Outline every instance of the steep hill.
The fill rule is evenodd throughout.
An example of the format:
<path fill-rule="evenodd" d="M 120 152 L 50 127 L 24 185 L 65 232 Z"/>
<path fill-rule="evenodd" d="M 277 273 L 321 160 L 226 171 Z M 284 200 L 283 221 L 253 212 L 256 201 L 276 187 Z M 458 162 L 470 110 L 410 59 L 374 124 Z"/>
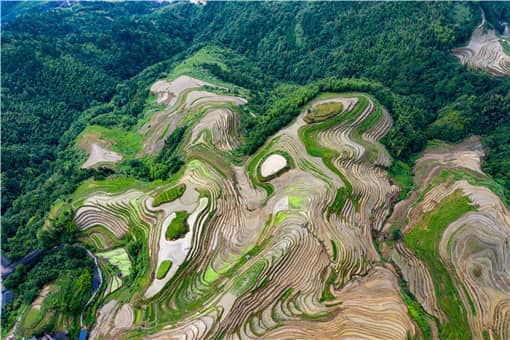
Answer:
<path fill-rule="evenodd" d="M 3 282 L 14 294 L 14 300 L 2 308 L 2 335 L 29 336 L 68 329 L 75 338 L 82 327 L 95 338 L 350 338 L 507 338 L 509 281 L 510 78 L 464 66 L 450 52 L 467 42 L 481 19 L 478 3 L 212 3 L 202 6 L 180 3 L 160 4 L 142 3 L 81 3 L 14 16 L 2 27 L 2 255 L 21 263 Z M 489 22 L 507 17 L 499 5 L 483 4 Z"/>

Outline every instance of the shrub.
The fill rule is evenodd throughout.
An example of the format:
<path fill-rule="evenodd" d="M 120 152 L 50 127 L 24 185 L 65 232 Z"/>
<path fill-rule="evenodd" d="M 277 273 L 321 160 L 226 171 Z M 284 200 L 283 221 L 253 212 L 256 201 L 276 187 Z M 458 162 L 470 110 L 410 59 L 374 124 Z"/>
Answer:
<path fill-rule="evenodd" d="M 184 184 L 180 184 L 170 189 L 159 194 L 154 200 L 153 204 L 154 206 L 158 206 L 164 203 L 171 202 L 182 196 L 186 189 L 186 185 Z"/>
<path fill-rule="evenodd" d="M 160 265 L 157 271 L 156 278 L 159 280 L 163 279 L 166 275 L 172 266 L 173 265 L 172 261 L 168 260 L 164 260 Z"/>
<path fill-rule="evenodd" d="M 191 215 L 185 211 L 177 211 L 175 218 L 171 222 L 166 231 L 166 240 L 174 240 L 183 237 L 189 230 L 189 226 L 187 222 L 187 218 Z"/>

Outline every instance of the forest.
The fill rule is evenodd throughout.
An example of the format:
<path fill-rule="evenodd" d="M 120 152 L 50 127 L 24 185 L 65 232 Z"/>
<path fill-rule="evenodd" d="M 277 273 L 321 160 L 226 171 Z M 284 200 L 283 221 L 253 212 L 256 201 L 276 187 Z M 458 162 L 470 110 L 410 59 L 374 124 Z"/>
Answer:
<path fill-rule="evenodd" d="M 18 307 L 35 299 L 38 290 L 51 281 L 58 283 L 61 293 L 80 292 L 67 306 L 65 295 L 54 303 L 54 308 L 75 315 L 86 297 L 85 286 L 90 282 L 93 265 L 83 249 L 75 247 L 80 234 L 71 218 L 55 219 L 51 228 L 44 227 L 54 203 L 66 200 L 86 178 L 103 179 L 114 173 L 111 169 L 81 169 L 84 154 L 76 151 L 74 140 L 89 125 L 125 128 L 133 127 L 143 115 L 151 84 L 183 60 L 204 47 L 218 50 L 229 72 L 213 63 L 205 64 L 204 71 L 213 77 L 249 90 L 248 105 L 240 123 L 244 144 L 234 152 L 239 157 L 254 154 L 269 137 L 288 124 L 299 114 L 302 105 L 322 92 L 371 92 L 391 113 L 394 125 L 382 142 L 401 167 L 394 172 L 406 172 L 428 144 L 437 140 L 458 142 L 472 135 L 480 135 L 486 153 L 482 168 L 504 187 L 505 202 L 510 205 L 510 77 L 494 77 L 483 71 L 467 68 L 451 55 L 451 49 L 465 43 L 481 19 L 481 6 L 490 24 L 501 32 L 501 21 L 510 21 L 510 3 L 415 2 L 411 3 L 307 2 L 211 2 L 204 6 L 182 3 L 165 5 L 148 2 L 79 3 L 65 6 L 21 10 L 10 3 L 2 2 L 2 9 L 10 15 L 3 26 L 1 59 L 2 77 L 1 125 L 2 193 L 2 254 L 15 261 L 37 249 L 43 250 L 43 255 L 31 263 L 19 266 L 4 285 L 15 292 L 15 301 L 2 311 L 2 325 L 13 324 Z M 174 152 L 187 129 L 183 126 L 170 136 L 158 157 L 124 162 L 117 173 L 147 182 L 167 179 L 179 171 L 184 161 Z M 78 283 L 71 283 L 70 275 L 78 276 L 83 274 Z"/>

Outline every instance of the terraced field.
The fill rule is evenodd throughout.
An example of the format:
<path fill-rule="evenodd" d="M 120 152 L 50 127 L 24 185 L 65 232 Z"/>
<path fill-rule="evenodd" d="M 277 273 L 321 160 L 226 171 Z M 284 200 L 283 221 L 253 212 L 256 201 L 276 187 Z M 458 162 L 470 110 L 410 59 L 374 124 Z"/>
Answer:
<path fill-rule="evenodd" d="M 498 195 L 498 185 L 486 177 L 480 168 L 480 159 L 483 155 L 480 142 L 476 137 L 456 146 L 441 145 L 430 149 L 416 162 L 415 171 L 416 190 L 397 206 L 384 229 L 402 228 L 404 238 L 386 251 L 402 273 L 409 286 L 410 291 L 422 305 L 426 312 L 438 320 L 437 327 L 434 332 L 444 338 L 483 338 L 506 339 L 509 334 L 510 316 L 508 312 L 510 293 L 510 269 L 508 260 L 510 256 L 510 214 Z M 431 322 L 431 327 L 435 328 L 436 324 Z"/>
<path fill-rule="evenodd" d="M 453 50 L 453 55 L 459 59 L 461 63 L 473 67 L 483 69 L 496 76 L 510 75 L 510 56 L 505 51 L 505 45 L 507 41 L 497 35 L 495 30 L 486 27 L 485 15 L 482 13 L 483 19 L 481 24 L 474 30 L 467 46 L 457 48 Z"/>
<path fill-rule="evenodd" d="M 416 192 L 394 207 L 400 190 L 387 175 L 386 169 L 393 161 L 380 142 L 392 125 L 391 115 L 367 93 L 323 93 L 303 106 L 301 114 L 287 127 L 270 138 L 251 158 L 241 159 L 234 150 L 242 144 L 239 106 L 246 104 L 246 99 L 226 94 L 227 88 L 187 76 L 156 82 L 151 89 L 165 109 L 152 115 L 139 131 L 144 143 L 138 158 L 159 152 L 169 134 L 184 123 L 189 126 L 178 149 L 186 159 L 183 169 L 169 180 L 144 186 L 132 181 L 109 180 L 89 183 L 75 192 L 76 223 L 86 234 L 84 241 L 95 248 L 105 275 L 104 286 L 90 310 L 93 337 L 166 339 L 239 338 L 368 338 L 405 339 L 409 337 L 465 336 L 457 325 L 463 324 L 475 336 L 508 337 L 510 297 L 510 216 L 480 169 L 481 150 L 477 140 L 428 152 L 416 163 Z M 385 236 L 399 228 L 404 238 L 391 243 Z M 123 250 L 138 244 L 136 259 Z M 178 221 L 180 233 L 166 237 Z M 451 294 L 449 299 L 440 299 L 441 294 Z"/>

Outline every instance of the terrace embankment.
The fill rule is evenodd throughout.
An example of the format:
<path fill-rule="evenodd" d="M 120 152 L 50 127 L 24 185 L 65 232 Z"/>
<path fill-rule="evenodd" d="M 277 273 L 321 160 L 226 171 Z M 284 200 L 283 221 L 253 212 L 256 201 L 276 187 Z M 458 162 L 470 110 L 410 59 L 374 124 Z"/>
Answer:
<path fill-rule="evenodd" d="M 474 137 L 456 145 L 441 145 L 429 148 L 417 162 L 414 171 L 417 190 L 396 209 L 386 225 L 384 230 L 401 227 L 403 231 L 403 242 L 398 242 L 391 253 L 391 257 L 402 272 L 411 292 L 428 312 L 440 321 L 440 335 L 453 337 L 473 335 L 477 339 L 488 333 L 497 339 L 507 333 L 506 327 L 501 327 L 502 318 L 509 325 L 510 321 L 506 308 L 510 292 L 510 268 L 507 263 L 510 256 L 510 214 L 500 198 L 490 189 L 497 190 L 498 184 L 489 179 L 480 169 L 480 158 L 484 155 L 479 139 Z"/>
<path fill-rule="evenodd" d="M 324 93 L 306 104 L 294 122 L 274 135 L 249 159 L 238 159 L 233 150 L 242 143 L 238 105 L 246 103 L 245 99 L 211 93 L 213 85 L 189 78 L 177 78 L 172 82 L 157 83 L 153 90 L 167 107 L 162 113 L 155 113 L 145 128 L 145 153 L 157 152 L 159 140 L 170 130 L 183 124 L 190 125 L 179 148 L 187 164 L 174 178 L 156 185 L 133 185 L 115 193 L 108 193 L 108 180 L 78 199 L 76 221 L 101 250 L 124 244 L 133 253 L 133 244 L 137 245 L 133 276 L 121 280 L 135 280 L 104 297 L 108 301 L 98 313 L 95 334 L 115 333 L 118 337 L 178 338 L 347 338 L 352 337 L 404 339 L 429 333 L 456 336 L 449 325 L 463 321 L 477 336 L 489 329 L 495 337 L 505 333 L 508 311 L 508 211 L 491 191 L 478 185 L 487 179 L 480 168 L 480 141 L 474 138 L 458 146 L 442 146 L 428 151 L 415 165 L 416 191 L 398 205 L 384 224 L 400 191 L 385 172 L 393 160 L 379 141 L 390 129 L 392 122 L 389 113 L 371 96 L 361 93 Z M 373 234 L 385 234 L 400 227 L 405 239 L 385 245 L 382 253 L 394 263 L 385 263 L 377 251 Z M 425 324 L 409 310 L 409 297 L 403 295 L 399 272 L 424 311 Z M 177 218 L 188 227 L 178 237 L 167 239 L 167 228 L 175 227 Z M 451 297 L 456 309 L 439 299 L 444 289 Z M 436 236 L 424 245 L 417 241 L 432 230 Z M 462 317 L 462 306 L 474 312 Z M 441 213 L 445 206 L 452 207 L 452 214 Z M 123 296 L 122 303 L 111 302 L 114 297 Z M 432 260 L 422 255 L 428 252 L 435 255 Z M 437 286 L 437 282 L 446 282 L 444 287 Z"/>
<path fill-rule="evenodd" d="M 495 30 L 487 27 L 484 14 L 482 13 L 483 19 L 481 24 L 474 30 L 467 46 L 457 48 L 452 51 L 453 55 L 459 59 L 461 63 L 469 66 L 485 70 L 493 75 L 498 76 L 510 75 L 510 56 L 505 53 L 502 44 L 507 43 L 497 36 Z"/>

